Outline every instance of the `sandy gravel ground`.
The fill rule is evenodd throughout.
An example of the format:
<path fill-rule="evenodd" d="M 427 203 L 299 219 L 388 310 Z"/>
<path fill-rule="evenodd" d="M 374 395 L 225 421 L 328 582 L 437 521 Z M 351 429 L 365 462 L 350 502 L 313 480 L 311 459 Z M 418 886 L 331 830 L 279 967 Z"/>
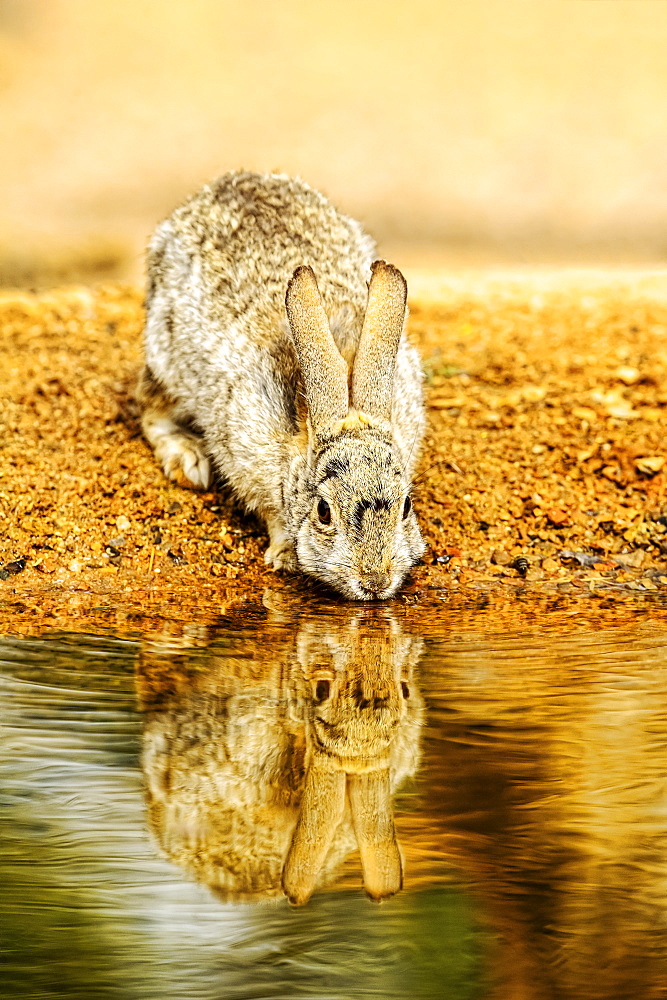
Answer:
<path fill-rule="evenodd" d="M 642 272 L 441 275 L 422 272 L 411 274 L 411 334 L 423 350 L 430 421 L 414 499 L 429 549 L 394 604 L 421 609 L 429 621 L 458 620 L 481 605 L 496 607 L 495 628 L 512 616 L 530 619 L 535 607 L 626 617 L 639 608 L 661 618 L 667 587 L 667 441 L 667 276 Z M 138 288 L 110 284 L 99 288 L 71 287 L 36 295 L 25 292 L 0 292 L 0 625 L 3 631 L 88 626 L 130 629 L 147 617 L 212 619 L 237 602 L 258 600 L 264 588 L 280 587 L 304 601 L 323 597 L 313 582 L 274 574 L 261 561 L 266 540 L 262 525 L 244 514 L 226 492 L 195 493 L 165 481 L 139 431 L 132 387 L 141 361 L 142 293 Z"/>

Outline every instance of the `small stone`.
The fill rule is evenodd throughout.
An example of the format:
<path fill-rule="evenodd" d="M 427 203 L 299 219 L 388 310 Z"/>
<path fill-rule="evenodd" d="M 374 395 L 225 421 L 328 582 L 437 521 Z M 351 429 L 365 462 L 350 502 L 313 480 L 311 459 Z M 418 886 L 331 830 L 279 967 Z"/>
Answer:
<path fill-rule="evenodd" d="M 607 465 L 602 468 L 601 475 L 611 482 L 618 482 L 621 476 L 621 468 L 617 465 Z"/>
<path fill-rule="evenodd" d="M 626 566 L 632 568 L 640 568 L 643 564 L 647 553 L 642 549 L 637 549 L 628 553 L 621 553 L 618 558 L 621 563 Z"/>
<path fill-rule="evenodd" d="M 166 553 L 169 559 L 176 565 L 180 565 L 187 564 L 187 559 L 183 554 L 181 550 L 175 550 L 167 547 Z"/>
<path fill-rule="evenodd" d="M 616 377 L 626 385 L 633 385 L 640 379 L 640 371 L 634 367 L 628 366 L 620 366 L 615 373 Z"/>
<path fill-rule="evenodd" d="M 27 564 L 27 559 L 21 558 L 5 564 L 2 571 L 7 574 L 7 576 L 17 575 L 22 572 L 23 572 Z M 2 577 L 5 579 L 8 577 Z"/>
<path fill-rule="evenodd" d="M 572 415 L 578 419 L 591 423 L 597 419 L 597 412 L 591 408 L 585 407 L 574 407 L 572 410 Z"/>
<path fill-rule="evenodd" d="M 514 518 L 521 518 L 524 514 L 524 504 L 520 497 L 511 497 L 508 504 L 509 511 Z"/>
<path fill-rule="evenodd" d="M 552 507 L 545 510 L 544 513 L 551 524 L 556 527 L 563 527 L 569 522 L 570 518 L 569 514 L 561 508 L 556 507 Z"/>
<path fill-rule="evenodd" d="M 503 566 L 509 565 L 512 560 L 512 556 L 504 550 L 499 548 L 493 550 L 491 557 L 491 562 L 496 565 Z"/>
<path fill-rule="evenodd" d="M 632 420 L 637 419 L 640 415 L 627 400 L 619 397 L 617 398 L 612 392 L 604 396 L 601 401 L 604 405 L 606 415 L 621 420 Z"/>
<path fill-rule="evenodd" d="M 522 393 L 525 400 L 531 402 L 535 402 L 540 401 L 545 398 L 547 391 L 546 387 L 535 385 L 528 385 L 523 388 Z"/>
<path fill-rule="evenodd" d="M 129 530 L 131 526 L 130 520 L 124 515 L 119 515 L 116 519 L 116 526 L 119 532 L 124 532 Z"/>
<path fill-rule="evenodd" d="M 661 471 L 665 463 L 665 458 L 661 456 L 647 456 L 637 458 L 635 464 L 636 467 L 639 472 L 650 476 L 654 475 Z"/>
<path fill-rule="evenodd" d="M 55 572 L 57 565 L 57 560 L 51 556 L 44 556 L 38 563 L 34 564 L 34 567 L 38 572 L 48 574 Z"/>

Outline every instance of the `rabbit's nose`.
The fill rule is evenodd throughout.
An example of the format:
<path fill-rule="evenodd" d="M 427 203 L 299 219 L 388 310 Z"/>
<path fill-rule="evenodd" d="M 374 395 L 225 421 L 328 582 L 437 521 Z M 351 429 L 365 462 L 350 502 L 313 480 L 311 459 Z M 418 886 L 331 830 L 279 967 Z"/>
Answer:
<path fill-rule="evenodd" d="M 391 581 L 389 574 L 380 571 L 366 573 L 361 576 L 361 583 L 364 588 L 374 593 L 379 593 L 387 589 Z"/>
<path fill-rule="evenodd" d="M 375 710 L 381 709 L 389 703 L 390 697 L 390 693 L 387 689 L 379 687 L 375 688 L 372 684 L 359 684 L 352 690 L 352 696 L 358 708 L 363 711 L 371 708 Z"/>

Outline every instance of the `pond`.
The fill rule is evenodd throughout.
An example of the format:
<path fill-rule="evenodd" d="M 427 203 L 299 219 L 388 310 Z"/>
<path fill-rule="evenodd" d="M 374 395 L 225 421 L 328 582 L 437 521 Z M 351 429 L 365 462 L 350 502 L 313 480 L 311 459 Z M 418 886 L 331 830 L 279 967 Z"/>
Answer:
<path fill-rule="evenodd" d="M 667 996 L 667 664 L 664 628 L 642 616 L 618 627 L 543 625 L 506 632 L 462 629 L 404 616 L 397 604 L 360 606 L 325 602 L 299 610 L 273 593 L 219 625 L 162 626 L 130 638 L 65 632 L 3 639 L 0 646 L 2 735 L 1 796 L 0 996 L 11 998 L 184 998 L 349 1000 L 353 998 L 646 998 Z"/>

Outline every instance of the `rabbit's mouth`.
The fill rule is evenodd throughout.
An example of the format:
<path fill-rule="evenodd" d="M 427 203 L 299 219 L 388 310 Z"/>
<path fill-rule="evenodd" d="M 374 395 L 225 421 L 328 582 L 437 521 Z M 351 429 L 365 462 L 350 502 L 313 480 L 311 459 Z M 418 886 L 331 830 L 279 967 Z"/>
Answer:
<path fill-rule="evenodd" d="M 373 579 L 361 578 L 357 583 L 358 599 L 365 600 L 385 600 L 393 596 L 400 585 L 402 581 L 402 577 L 393 579 L 387 574 L 381 574 L 382 579 Z"/>
<path fill-rule="evenodd" d="M 343 722 L 330 722 L 320 716 L 315 717 L 314 733 L 317 751 L 329 758 L 337 761 L 340 767 L 346 771 L 346 760 L 350 767 L 356 770 L 365 761 L 369 767 L 376 768 L 386 756 L 392 743 L 398 720 L 391 711 L 383 711 L 379 717 L 369 718 L 351 709 L 351 715 Z"/>
<path fill-rule="evenodd" d="M 394 588 L 389 588 L 384 591 L 376 591 L 360 587 L 360 600 L 384 600 L 390 597 L 394 593 Z"/>

